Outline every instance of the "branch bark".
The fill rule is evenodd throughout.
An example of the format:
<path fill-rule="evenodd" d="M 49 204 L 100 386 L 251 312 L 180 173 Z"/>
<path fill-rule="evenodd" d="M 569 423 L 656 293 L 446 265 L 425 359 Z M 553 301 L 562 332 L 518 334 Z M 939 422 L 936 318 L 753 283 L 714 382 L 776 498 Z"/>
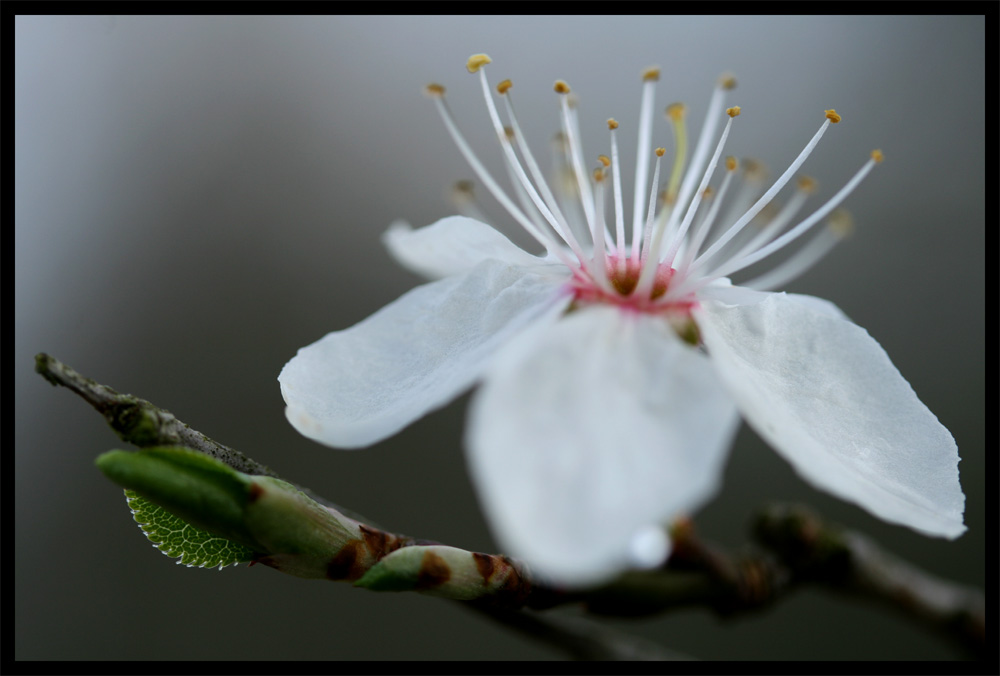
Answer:
<path fill-rule="evenodd" d="M 60 361 L 43 352 L 35 356 L 35 371 L 53 385 L 65 387 L 76 393 L 102 415 L 119 438 L 140 448 L 171 445 L 182 446 L 198 451 L 225 464 L 244 474 L 280 478 L 276 472 L 236 450 L 214 440 L 179 420 L 170 412 L 134 395 L 122 394 L 107 386 L 85 377 Z M 324 506 L 334 509 L 355 520 L 371 523 L 348 509 L 341 507 L 306 488 L 293 483 L 296 488 Z"/>
<path fill-rule="evenodd" d="M 754 525 L 755 537 L 773 552 L 789 570 L 791 581 L 798 584 L 813 583 L 879 604 L 934 632 L 948 637 L 979 658 L 985 657 L 986 624 L 985 598 L 982 591 L 935 576 L 885 550 L 870 538 L 824 521 L 814 513 L 801 506 L 773 505 L 761 510 Z"/>

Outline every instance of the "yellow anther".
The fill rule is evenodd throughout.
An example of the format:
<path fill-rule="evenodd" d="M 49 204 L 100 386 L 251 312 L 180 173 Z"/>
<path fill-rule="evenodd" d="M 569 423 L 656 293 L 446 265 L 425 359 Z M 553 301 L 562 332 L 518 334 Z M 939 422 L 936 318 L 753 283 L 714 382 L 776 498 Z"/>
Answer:
<path fill-rule="evenodd" d="M 554 84 L 554 92 L 561 94 L 566 94 L 570 93 L 570 88 L 568 84 L 563 80 L 557 80 Z"/>
<path fill-rule="evenodd" d="M 607 122 L 609 130 L 613 130 L 619 128 L 619 123 L 613 118 L 611 118 L 607 120 Z"/>
<path fill-rule="evenodd" d="M 839 123 L 842 118 L 835 110 L 831 109 L 829 110 L 825 110 L 825 117 L 833 123 Z"/>
<path fill-rule="evenodd" d="M 797 181 L 798 188 L 804 192 L 809 193 L 814 192 L 817 186 L 817 182 L 812 177 L 804 176 L 800 176 Z"/>
<path fill-rule="evenodd" d="M 768 173 L 767 168 L 758 160 L 751 158 L 744 158 L 742 163 L 747 179 L 756 180 L 764 180 Z"/>
<path fill-rule="evenodd" d="M 662 157 L 665 153 L 665 148 L 659 147 L 655 149 L 655 153 L 658 157 Z"/>
<path fill-rule="evenodd" d="M 455 183 L 452 188 L 452 198 L 460 202 L 472 201 L 474 199 L 473 195 L 474 191 L 472 182 L 467 180 L 460 180 Z"/>
<path fill-rule="evenodd" d="M 828 221 L 828 227 L 837 235 L 843 239 L 853 233 L 854 225 L 853 219 L 847 209 L 839 208 L 832 213 Z"/>
<path fill-rule="evenodd" d="M 702 194 L 703 199 L 707 200 L 713 196 L 714 192 L 713 188 L 711 186 L 707 186 L 704 190 Z"/>
<path fill-rule="evenodd" d="M 425 86 L 424 90 L 427 95 L 435 97 L 443 97 L 445 93 L 445 89 L 441 84 L 432 83 Z"/>
<path fill-rule="evenodd" d="M 719 86 L 727 90 L 735 88 L 737 82 L 735 76 L 729 72 L 721 74 L 718 80 Z"/>
<path fill-rule="evenodd" d="M 598 159 L 602 164 L 605 167 L 609 167 L 611 164 L 611 160 L 605 155 L 600 155 Z"/>
<path fill-rule="evenodd" d="M 728 156 L 726 159 L 726 167 L 728 171 L 735 171 L 738 167 L 738 162 L 736 158 L 732 156 Z"/>
<path fill-rule="evenodd" d="M 882 151 L 878 149 L 872 151 L 871 158 L 877 163 L 881 163 L 884 157 Z"/>
<path fill-rule="evenodd" d="M 514 129 L 509 126 L 505 126 L 504 131 L 505 135 L 508 140 L 513 140 L 515 135 Z"/>
<path fill-rule="evenodd" d="M 604 173 L 602 168 L 595 168 L 593 174 L 594 178 L 596 182 L 602 182 L 604 178 Z"/>
<path fill-rule="evenodd" d="M 751 221 L 751 225 L 760 228 L 762 228 L 772 221 L 778 213 L 778 205 L 772 201 L 763 207 L 756 217 Z"/>
<path fill-rule="evenodd" d="M 667 195 L 664 200 L 665 204 L 671 205 L 675 204 L 686 159 L 687 138 L 685 118 L 686 106 L 679 102 L 670 105 L 665 109 L 665 113 L 673 128 L 676 143 L 674 161 L 666 188 Z"/>
<path fill-rule="evenodd" d="M 686 111 L 686 105 L 682 103 L 678 102 L 670 105 L 665 109 L 665 115 L 670 119 L 674 121 L 680 121 L 683 117 Z"/>
<path fill-rule="evenodd" d="M 658 81 L 660 74 L 660 67 L 656 66 L 652 66 L 645 69 L 642 73 L 642 81 Z"/>
<path fill-rule="evenodd" d="M 509 79 L 505 79 L 497 85 L 497 89 L 498 93 L 502 95 L 506 93 L 508 89 L 512 88 L 512 81 Z"/>
<path fill-rule="evenodd" d="M 484 65 L 491 63 L 491 60 L 489 56 L 485 54 L 475 54 L 470 56 L 466 65 L 469 73 L 475 73 Z"/>
<path fill-rule="evenodd" d="M 727 109 L 726 112 L 731 118 L 733 118 L 740 115 L 741 111 L 740 106 L 734 106 Z"/>
<path fill-rule="evenodd" d="M 557 178 L 561 185 L 563 191 L 567 197 L 577 199 L 579 198 L 579 187 L 576 173 L 570 166 L 565 166 L 560 170 Z"/>

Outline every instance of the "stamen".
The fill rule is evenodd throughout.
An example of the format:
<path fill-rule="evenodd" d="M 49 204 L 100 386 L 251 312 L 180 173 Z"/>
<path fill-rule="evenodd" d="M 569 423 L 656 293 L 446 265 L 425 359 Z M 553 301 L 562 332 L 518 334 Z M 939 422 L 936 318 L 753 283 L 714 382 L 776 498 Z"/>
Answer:
<path fill-rule="evenodd" d="M 735 253 L 720 249 L 715 255 L 716 260 L 732 260 L 740 258 L 752 252 L 769 241 L 791 221 L 816 187 L 816 183 L 813 179 L 803 176 L 798 179 L 798 190 L 781 209 L 762 229 L 747 242 L 738 248 Z M 707 260 L 705 265 L 710 266 L 712 261 Z"/>
<path fill-rule="evenodd" d="M 683 167 L 686 156 L 686 135 L 683 120 L 685 106 L 679 102 L 666 107 L 665 114 L 670 121 L 675 141 L 675 158 L 667 187 L 658 194 L 659 201 L 662 207 L 657 217 L 657 225 L 664 223 L 672 212 L 677 194 L 677 187 L 683 174 Z M 639 259 L 640 245 L 639 237 L 633 236 L 631 258 Z M 647 228 L 644 228 L 642 246 L 648 245 Z"/>
<path fill-rule="evenodd" d="M 624 222 L 620 166 L 617 142 L 615 133 L 619 125 L 613 118 L 608 120 L 608 125 L 611 139 L 612 159 L 613 187 L 615 206 L 615 222 L 617 267 L 619 274 L 623 274 L 626 268 L 625 253 L 625 245 Z"/>
<path fill-rule="evenodd" d="M 686 204 L 691 197 L 696 183 L 710 152 L 710 142 L 715 133 L 723 111 L 725 102 L 725 92 L 735 87 L 736 79 L 727 74 L 720 77 L 709 104 L 705 120 L 690 164 L 683 181 L 675 203 L 681 205 Z M 666 227 L 666 232 L 674 232 L 680 212 L 678 208 L 670 212 L 670 219 Z"/>
<path fill-rule="evenodd" d="M 577 177 L 582 197 L 586 202 L 581 204 L 584 208 L 586 219 L 587 217 L 588 233 L 592 239 L 595 231 L 591 219 L 596 218 L 594 211 L 594 196 L 588 176 L 582 172 L 584 156 L 578 116 L 578 99 L 572 92 L 560 99 L 565 102 L 568 109 L 569 123 L 572 132 L 571 141 L 575 139 L 575 156 L 573 160 L 574 172 Z M 593 242 L 595 246 L 603 246 L 609 248 L 614 246 L 613 238 L 606 228 L 600 230 L 603 236 Z M 603 268 L 602 273 L 607 274 L 607 269 Z M 607 282 L 610 288 L 610 278 Z"/>
<path fill-rule="evenodd" d="M 586 228 L 576 174 L 572 167 L 565 133 L 560 130 L 555 135 L 551 144 L 552 158 L 552 182 L 558 203 L 578 241 L 584 241 L 590 238 L 590 230 Z"/>
<path fill-rule="evenodd" d="M 678 249 L 686 234 L 701 200 L 701 196 L 708 185 L 731 129 L 733 120 L 741 113 L 739 105 L 726 110 L 729 119 L 712 157 L 705 170 L 695 199 L 691 201 L 684 216 L 683 221 L 674 236 L 663 260 L 668 265 L 672 265 Z M 658 241 L 653 250 L 655 255 L 659 257 Z M 662 229 L 658 231 L 658 235 L 662 236 Z"/>
<path fill-rule="evenodd" d="M 606 253 L 604 243 L 598 244 L 598 240 L 607 232 L 604 219 L 604 203 L 603 199 L 604 189 L 603 185 L 604 173 L 603 168 L 596 168 L 593 173 L 595 184 L 595 218 L 592 235 L 594 241 L 593 258 L 594 268 L 603 272 L 598 278 L 607 279 Z"/>
<path fill-rule="evenodd" d="M 659 78 L 659 67 L 650 67 L 643 72 L 643 88 L 638 129 L 638 138 L 633 207 L 633 242 L 638 241 L 638 233 L 644 220 L 642 209 L 648 171 L 648 160 L 646 153 L 650 143 L 652 127 L 652 114 L 654 105 L 655 85 Z"/>
<path fill-rule="evenodd" d="M 542 200 L 526 175 L 511 146 L 507 132 L 500 121 L 500 116 L 490 94 L 490 87 L 486 79 L 486 71 L 481 67 L 490 62 L 489 57 L 484 54 L 477 54 L 469 58 L 470 65 L 475 60 L 475 70 L 469 65 L 469 72 L 479 72 L 479 80 L 482 85 L 484 99 L 502 148 L 509 168 L 513 173 L 512 182 L 515 186 L 520 185 L 527 197 L 552 228 L 572 250 L 583 266 L 587 267 L 587 258 L 569 227 L 564 229 Z M 603 267 L 599 270 L 590 270 L 591 275 L 604 276 L 608 273 Z"/>
<path fill-rule="evenodd" d="M 554 230 L 556 235 L 560 237 L 559 231 L 552 227 L 551 223 L 547 222 L 544 216 L 532 202 L 528 192 L 520 182 L 508 158 L 504 155 L 504 168 L 517 200 L 526 216 L 528 217 L 539 231 L 549 233 L 550 230 Z"/>
<path fill-rule="evenodd" d="M 600 286 L 610 292 L 612 288 L 603 259 L 604 251 L 604 241 L 598 242 L 596 229 L 592 231 L 595 252 L 600 249 L 600 258 L 595 253 L 594 260 L 588 259 L 566 222 L 560 222 L 548 208 L 525 173 L 511 146 L 508 131 L 502 125 L 490 93 L 490 89 L 482 66 L 490 61 L 486 57 L 485 61 L 479 59 L 476 66 L 489 113 L 502 146 L 509 170 L 513 172 L 512 181 L 515 186 L 519 186 L 530 201 L 552 228 L 569 246 L 591 278 Z M 510 134 L 514 133 L 511 128 Z"/>
<path fill-rule="evenodd" d="M 691 262 L 703 243 L 711 229 L 737 170 L 738 164 L 737 159 L 731 156 L 726 158 L 726 173 L 718 195 L 712 203 L 708 215 L 692 230 L 691 239 L 686 245 L 681 264 L 676 268 L 683 279 Z"/>
<path fill-rule="evenodd" d="M 853 235 L 854 227 L 854 221 L 849 211 L 843 208 L 839 208 L 834 210 L 827 222 L 828 229 L 838 236 L 839 240 L 843 240 L 848 238 Z"/>
<path fill-rule="evenodd" d="M 739 189 L 737 193 L 729 202 L 721 219 L 721 223 L 725 224 L 726 229 L 748 211 L 765 191 L 763 184 L 769 180 L 769 174 L 767 168 L 755 158 L 743 157 L 740 163 Z M 725 254 L 723 250 L 719 255 Z"/>
<path fill-rule="evenodd" d="M 539 196 L 533 185 L 526 175 L 511 146 L 507 133 L 502 124 L 490 93 L 490 89 L 482 66 L 490 62 L 485 55 L 474 55 L 469 61 L 477 60 L 475 71 L 470 68 L 470 72 L 478 71 L 484 97 L 490 117 L 496 131 L 509 166 L 513 172 L 516 179 L 513 183 L 521 185 L 531 202 L 558 235 L 566 242 L 581 261 L 585 261 L 586 257 L 567 227 L 564 233 L 561 225 Z M 486 57 L 485 61 L 478 57 Z"/>
<path fill-rule="evenodd" d="M 838 209 L 831 214 L 826 227 L 805 246 L 777 267 L 753 279 L 740 284 L 746 287 L 762 291 L 772 290 L 783 286 L 809 269 L 822 258 L 840 241 L 849 235 L 853 227 L 852 220 L 846 210 Z"/>
<path fill-rule="evenodd" d="M 550 227 L 560 238 L 559 232 L 545 217 L 533 203 L 530 196 L 518 177 L 510 160 L 505 151 L 504 158 L 504 166 L 510 182 L 513 187 L 522 209 L 540 231 L 547 231 Z M 503 127 L 503 135 L 508 143 L 512 141 L 515 133 L 511 127 Z"/>
<path fill-rule="evenodd" d="M 476 73 L 482 66 L 492 62 L 489 56 L 485 54 L 476 54 L 469 57 L 467 61 L 467 69 L 469 73 Z"/>
<path fill-rule="evenodd" d="M 702 275 L 695 283 L 689 280 L 679 286 L 677 293 L 691 292 L 713 280 L 733 274 L 774 253 L 802 235 L 813 225 L 822 219 L 840 204 L 860 183 L 877 163 L 876 154 L 872 153 L 871 157 L 847 184 L 826 203 L 809 217 L 784 234 L 767 245 L 750 254 L 738 259 L 732 259 L 709 274 Z"/>
<path fill-rule="evenodd" d="M 520 128 L 518 120 L 514 110 L 512 97 L 509 91 L 512 86 L 511 80 L 507 79 L 496 88 L 503 96 L 506 111 L 514 132 L 514 137 L 531 174 L 546 204 L 562 229 L 563 237 L 567 242 L 572 241 L 577 243 L 575 247 L 579 248 L 578 241 L 569 223 L 559 207 L 558 202 L 549 187 Z"/>
<path fill-rule="evenodd" d="M 820 140 L 832 121 L 828 113 L 827 118 L 813 137 L 799 155 L 765 194 L 739 219 L 704 253 L 695 260 L 690 268 L 692 273 L 704 266 L 705 262 L 728 242 L 754 218 L 766 204 L 770 202 L 773 198 L 806 160 Z"/>
<path fill-rule="evenodd" d="M 665 201 L 670 204 L 675 203 L 678 189 L 683 174 L 684 164 L 686 157 L 687 138 L 685 120 L 686 106 L 682 103 L 676 103 L 667 107 L 665 114 L 670 121 L 674 134 L 676 147 L 675 158 L 667 188 Z"/>
<path fill-rule="evenodd" d="M 556 242 L 539 231 L 534 225 L 517 207 L 495 181 L 478 159 L 458 129 L 444 99 L 444 88 L 438 87 L 427 87 L 427 92 L 431 94 L 448 131 L 458 148 L 481 181 L 493 195 L 518 223 L 551 254 L 556 256 L 572 270 L 578 270 L 580 266 L 566 255 Z"/>
<path fill-rule="evenodd" d="M 455 183 L 450 191 L 449 196 L 452 203 L 458 210 L 460 214 L 478 221 L 485 223 L 487 219 L 481 210 L 475 197 L 473 182 L 464 180 Z"/>
<path fill-rule="evenodd" d="M 799 179 L 799 191 L 757 232 L 744 232 L 770 206 L 773 199 L 810 155 L 830 124 L 838 124 L 842 118 L 834 109 L 824 111 L 825 120 L 809 142 L 773 185 L 754 201 L 764 182 L 753 180 L 754 170 L 747 161 L 747 185 L 728 208 L 737 210 L 722 222 L 734 221 L 703 253 L 699 253 L 714 227 L 739 165 L 734 158 L 726 158 L 727 170 L 717 194 L 709 184 L 740 107 L 724 108 L 725 92 L 736 85 L 731 75 L 719 78 L 687 172 L 687 137 L 683 104 L 673 104 L 665 110 L 675 138 L 674 161 L 667 184 L 660 193 L 659 186 L 663 148 L 656 148 L 653 176 L 645 206 L 642 200 L 650 167 L 643 149 L 649 146 L 652 132 L 652 111 L 659 68 L 650 68 L 642 73 L 643 89 L 639 121 L 631 255 L 627 256 L 616 120 L 608 119 L 611 147 L 610 157 L 601 154 L 591 179 L 585 171 L 576 101 L 567 82 L 557 79 L 553 89 L 559 94 L 563 132 L 556 164 L 573 184 L 567 188 L 571 200 L 558 199 L 549 188 L 519 126 L 510 95 L 511 80 L 500 81 L 495 90 L 502 97 L 511 127 L 503 127 L 483 67 L 492 61 L 486 54 L 475 54 L 465 64 L 469 73 L 478 73 L 489 115 L 503 150 L 505 165 L 522 206 L 518 208 L 482 165 L 458 129 L 439 84 L 427 85 L 425 92 L 432 97 L 450 135 L 483 184 L 525 230 L 572 271 L 575 291 L 582 300 L 634 304 L 637 310 L 656 312 L 678 303 L 686 307 L 694 302 L 691 295 L 715 280 L 748 267 L 795 241 L 833 211 L 883 158 L 877 149 L 847 184 L 814 213 L 793 228 L 777 237 L 815 188 L 812 179 Z M 765 289 L 778 287 L 810 268 L 842 237 L 848 221 L 838 213 L 830 219 L 828 227 L 786 260 L 744 286 Z M 484 221 L 468 182 L 457 183 L 452 195 L 461 212 Z M 606 224 L 605 181 L 611 171 L 615 204 L 615 231 L 613 236 Z M 729 118 L 713 152 L 709 148 L 724 109 Z M 617 272 L 608 270 L 608 253 L 613 250 Z M 581 246 L 589 235 L 594 248 L 589 253 Z M 638 279 L 629 273 L 628 257 L 638 271 Z M 575 262 L 559 240 L 564 241 L 578 258 Z M 631 296 L 628 300 L 612 300 L 614 294 Z M 662 197 L 663 205 L 657 214 L 657 197 Z"/>
<path fill-rule="evenodd" d="M 733 119 L 738 116 L 740 111 L 738 107 L 727 109 L 727 114 L 730 118 L 717 145 L 715 152 L 704 172 L 696 197 L 690 203 L 680 226 L 674 234 L 666 256 L 662 258 L 666 265 L 670 266 L 702 200 L 706 188 L 720 156 L 730 131 Z M 661 242 L 667 225 L 661 221 L 657 226 L 655 234 L 648 248 L 644 240 L 643 261 L 644 265 L 638 282 L 636 286 L 636 292 L 645 295 L 651 291 L 654 283 L 656 269 L 660 261 Z M 669 222 L 675 222 L 673 215 Z"/>
<path fill-rule="evenodd" d="M 665 152 L 664 148 L 657 148 L 655 151 L 656 158 L 653 181 L 650 192 L 648 203 L 647 216 L 643 231 L 643 247 L 640 261 L 644 264 L 649 255 L 649 244 L 652 233 L 656 197 L 659 178 L 661 159 Z"/>
<path fill-rule="evenodd" d="M 570 151 L 570 157 L 580 191 L 582 205 L 588 228 L 593 234 L 594 228 L 593 198 L 583 165 L 582 154 L 582 149 L 579 139 L 578 130 L 571 113 L 567 95 L 570 91 L 569 86 L 563 80 L 558 80 L 554 87 L 556 92 L 560 94 L 560 104 L 562 112 L 564 131 L 567 137 Z M 596 238 L 593 243 L 595 247 L 603 244 L 603 236 L 599 242 Z"/>

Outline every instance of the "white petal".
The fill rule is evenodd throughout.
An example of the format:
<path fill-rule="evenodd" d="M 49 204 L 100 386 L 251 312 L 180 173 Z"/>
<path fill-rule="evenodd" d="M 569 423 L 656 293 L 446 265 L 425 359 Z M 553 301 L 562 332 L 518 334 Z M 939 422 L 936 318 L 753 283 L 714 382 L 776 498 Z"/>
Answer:
<path fill-rule="evenodd" d="M 863 329 L 819 306 L 780 294 L 772 294 L 765 301 L 739 307 L 706 301 L 696 315 L 711 358 L 751 426 L 815 486 L 860 505 L 885 521 L 902 524 L 931 535 L 956 537 L 963 532 L 964 496 L 959 485 L 957 448 L 951 435 L 917 397 L 879 345 Z"/>
<path fill-rule="evenodd" d="M 362 322 L 346 330 L 334 332 L 304 348 L 283 369 L 279 377 L 288 419 L 301 434 L 327 445 L 348 448 L 368 445 L 391 435 L 428 412 L 444 405 L 475 382 L 493 352 L 527 323 L 545 313 L 559 311 L 568 300 L 559 294 L 561 279 L 488 260 L 467 274 L 434 282 L 413 289 Z"/>
<path fill-rule="evenodd" d="M 467 272 L 484 260 L 493 259 L 516 265 L 532 266 L 544 261 L 520 249 L 499 232 L 488 225 L 465 216 L 453 216 L 442 219 L 431 225 L 414 230 L 407 224 L 401 221 L 394 222 L 383 235 L 383 242 L 391 254 L 406 268 L 431 280 Z"/>
<path fill-rule="evenodd" d="M 467 435 L 470 469 L 488 519 L 504 552 L 527 562 L 533 571 L 564 585 L 586 585 L 605 580 L 634 565 L 649 565 L 650 528 L 701 506 L 717 489 L 728 447 L 738 422 L 737 412 L 702 353 L 680 341 L 663 319 L 607 307 L 589 307 L 572 312 L 553 324 L 528 330 L 497 354 L 472 402 Z"/>
<path fill-rule="evenodd" d="M 743 287 L 727 284 L 713 283 L 700 290 L 697 295 L 701 301 L 709 300 L 714 301 L 724 305 L 731 306 L 748 305 L 765 300 L 772 294 Z"/>
<path fill-rule="evenodd" d="M 728 306 L 740 306 L 749 305 L 765 301 L 774 295 L 774 293 L 765 291 L 758 291 L 750 288 L 717 283 L 707 286 L 698 293 L 699 300 L 712 300 Z M 799 303 L 821 313 L 836 318 L 847 319 L 846 315 L 832 302 L 818 297 L 801 294 L 789 294 L 784 295 L 789 301 Z"/>

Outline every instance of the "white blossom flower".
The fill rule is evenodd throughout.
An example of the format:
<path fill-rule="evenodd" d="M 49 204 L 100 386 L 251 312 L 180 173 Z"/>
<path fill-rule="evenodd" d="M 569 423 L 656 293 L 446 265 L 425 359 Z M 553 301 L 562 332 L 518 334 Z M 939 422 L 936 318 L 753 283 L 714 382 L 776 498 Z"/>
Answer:
<path fill-rule="evenodd" d="M 513 114 L 509 80 L 497 86 L 511 127 L 504 129 L 483 69 L 490 58 L 476 54 L 467 68 L 478 75 L 519 204 L 505 193 L 473 154 L 447 109 L 442 86 L 428 86 L 450 134 L 482 182 L 546 253 L 531 255 L 479 220 L 457 215 L 417 230 L 395 224 L 384 237 L 389 250 L 403 265 L 436 280 L 415 288 L 362 322 L 301 349 L 279 374 L 288 420 L 305 436 L 334 447 L 357 448 L 384 439 L 478 383 L 466 432 L 467 462 L 491 527 L 504 551 L 526 562 L 536 574 L 568 586 L 599 583 L 631 567 L 660 565 L 669 550 L 664 524 L 705 504 L 716 492 L 740 415 L 812 485 L 859 505 L 883 520 L 951 539 L 965 531 L 956 443 L 898 372 L 877 342 L 832 304 L 816 297 L 771 292 L 806 269 L 838 239 L 828 228 L 768 273 L 737 287 L 727 278 L 783 248 L 824 221 L 882 158 L 877 150 L 848 183 L 813 214 L 788 229 L 807 194 L 808 182 L 767 220 L 762 214 L 839 116 L 832 109 L 800 155 L 760 198 L 735 194 L 729 216 L 718 215 L 739 168 L 729 157 L 718 190 L 708 189 L 739 108 L 724 106 L 732 78 L 720 79 L 689 164 L 682 106 L 667 108 L 677 148 L 663 199 L 657 200 L 662 149 L 657 148 L 651 183 L 649 157 L 637 158 L 630 240 L 626 235 L 616 127 L 610 119 L 610 154 L 592 175 L 585 170 L 576 109 L 567 84 L 558 80 L 566 169 L 575 182 L 574 200 L 560 200 L 548 186 Z M 637 142 L 640 150 L 651 147 L 654 90 L 659 70 L 645 71 Z"/>

